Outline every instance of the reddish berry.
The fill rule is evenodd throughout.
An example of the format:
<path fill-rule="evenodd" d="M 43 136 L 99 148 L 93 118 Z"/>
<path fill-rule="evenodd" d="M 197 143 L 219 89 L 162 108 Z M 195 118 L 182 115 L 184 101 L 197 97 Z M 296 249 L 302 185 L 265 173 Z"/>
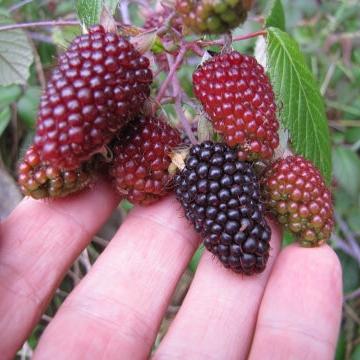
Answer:
<path fill-rule="evenodd" d="M 88 159 L 112 138 L 114 132 L 118 130 L 137 113 L 151 92 L 149 86 L 152 81 L 152 73 L 149 67 L 149 60 L 145 57 L 141 56 L 125 38 L 114 33 L 106 33 L 100 25 L 90 28 L 89 33 L 76 38 L 65 53 L 60 56 L 57 67 L 53 72 L 41 99 L 35 138 L 35 147 L 40 152 L 42 161 L 66 169 L 73 169 L 78 167 L 81 162 Z"/>
<path fill-rule="evenodd" d="M 263 180 L 263 189 L 266 200 L 267 206 L 276 217 L 279 222 L 284 225 L 297 236 L 300 242 L 304 246 L 317 246 L 327 241 L 331 234 L 334 223 L 333 216 L 333 208 L 331 194 L 318 170 L 314 167 L 312 163 L 300 156 L 291 156 L 277 160 L 267 171 Z"/>
<path fill-rule="evenodd" d="M 39 154 L 32 145 L 27 151 L 22 161 L 18 167 L 18 181 L 23 194 L 37 199 L 53 197 L 63 197 L 72 193 L 78 192 L 88 186 L 92 180 L 92 166 L 90 163 L 86 163 L 77 169 L 71 170 L 62 170 L 54 166 L 42 163 Z"/>
<path fill-rule="evenodd" d="M 239 160 L 236 151 L 221 143 L 206 142 L 192 147 L 185 161 L 185 166 L 179 174 L 175 176 L 174 181 L 176 196 L 184 209 L 186 218 L 194 225 L 196 231 L 200 232 L 204 240 L 205 247 L 211 252 L 216 255 L 224 266 L 237 272 L 249 275 L 262 272 L 265 268 L 269 256 L 271 231 L 264 216 L 264 207 L 261 202 L 259 182 L 250 163 Z"/>
<path fill-rule="evenodd" d="M 223 33 L 231 29 L 236 27 L 245 21 L 247 16 L 247 11 L 250 10 L 252 4 L 252 0 L 219 0 L 215 1 L 211 0 L 176 0 L 176 10 L 181 16 L 185 25 L 192 31 L 195 33 L 204 34 L 208 33 L 213 34 Z"/>
<path fill-rule="evenodd" d="M 158 118 L 152 117 L 142 117 L 132 122 L 121 132 L 114 149 L 114 162 L 110 171 L 110 175 L 114 178 L 115 185 L 119 193 L 125 195 L 128 200 L 134 203 L 145 205 L 153 202 L 159 199 L 168 192 L 171 179 L 168 169 L 171 162 L 170 155 L 171 151 L 181 143 L 180 136 L 177 131 Z"/>
<path fill-rule="evenodd" d="M 239 145 L 239 156 L 242 160 L 255 159 L 270 159 L 279 143 L 279 138 L 277 132 L 279 126 L 276 114 L 276 107 L 272 88 L 263 68 L 254 57 L 241 54 L 234 51 L 230 53 L 217 55 L 200 66 L 193 74 L 194 91 L 214 125 L 214 129 L 223 135 L 225 142 L 231 147 Z"/>

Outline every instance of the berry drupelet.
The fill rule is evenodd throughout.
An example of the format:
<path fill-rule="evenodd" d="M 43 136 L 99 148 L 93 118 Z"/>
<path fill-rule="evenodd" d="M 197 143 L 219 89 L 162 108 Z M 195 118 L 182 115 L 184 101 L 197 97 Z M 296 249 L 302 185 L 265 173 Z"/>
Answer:
<path fill-rule="evenodd" d="M 284 159 L 280 159 L 270 166 L 265 175 L 262 181 L 262 186 L 268 208 L 275 216 L 277 220 L 297 236 L 302 246 L 316 246 L 320 245 L 328 240 L 331 234 L 334 223 L 333 216 L 333 208 L 331 194 L 324 182 L 321 175 L 311 162 L 300 156 L 289 156 Z"/>
<path fill-rule="evenodd" d="M 167 194 L 170 189 L 171 176 L 168 171 L 171 160 L 170 155 L 171 151 L 181 143 L 180 135 L 177 131 L 159 118 L 153 117 L 141 117 L 128 124 L 126 128 L 120 133 L 119 138 L 115 142 L 113 151 L 114 155 L 113 163 L 110 170 L 110 174 L 119 193 L 123 195 L 130 201 L 136 204 L 146 205 L 158 200 L 163 196 Z"/>
<path fill-rule="evenodd" d="M 90 184 L 93 179 L 93 166 L 91 162 L 82 164 L 78 169 L 70 170 L 62 170 L 54 166 L 42 163 L 39 154 L 32 145 L 27 151 L 22 161 L 18 167 L 18 181 L 21 190 L 24 195 L 32 197 L 36 199 L 46 198 L 63 197 L 75 192 L 79 192 Z"/>
<path fill-rule="evenodd" d="M 193 83 L 195 95 L 199 99 L 212 122 L 215 130 L 221 134 L 228 145 L 234 147 L 238 145 L 239 149 L 239 158 L 243 160 L 270 159 L 279 144 L 278 130 L 279 126 L 276 114 L 276 108 L 273 90 L 263 68 L 254 57 L 245 55 L 233 51 L 229 53 L 217 55 L 204 63 L 193 73 Z"/>
<path fill-rule="evenodd" d="M 248 275 L 262 272 L 265 268 L 269 255 L 271 231 L 263 215 L 264 208 L 260 200 L 260 191 L 258 181 L 251 164 L 238 160 L 236 151 L 221 143 L 204 142 L 200 145 L 196 145 L 192 147 L 185 161 L 185 166 L 174 180 L 177 198 L 184 208 L 186 218 L 191 221 L 197 232 L 201 233 L 206 248 L 220 259 L 224 266 L 236 272 Z"/>
<path fill-rule="evenodd" d="M 82 161 L 89 159 L 92 154 L 100 150 L 106 143 L 110 141 L 114 133 L 127 123 L 137 113 L 150 94 L 150 85 L 152 81 L 152 73 L 149 67 L 149 60 L 141 55 L 125 38 L 114 33 L 107 33 L 102 26 L 97 25 L 89 29 L 89 33 L 76 37 L 67 50 L 60 56 L 57 67 L 53 72 L 41 99 L 34 142 L 34 146 L 40 154 L 42 161 L 63 169 L 76 169 Z"/>
<path fill-rule="evenodd" d="M 176 0 L 176 10 L 181 16 L 185 25 L 194 33 L 203 34 L 216 34 L 223 33 L 238 26 L 246 20 L 248 9 L 249 11 L 252 5 L 252 0 Z"/>

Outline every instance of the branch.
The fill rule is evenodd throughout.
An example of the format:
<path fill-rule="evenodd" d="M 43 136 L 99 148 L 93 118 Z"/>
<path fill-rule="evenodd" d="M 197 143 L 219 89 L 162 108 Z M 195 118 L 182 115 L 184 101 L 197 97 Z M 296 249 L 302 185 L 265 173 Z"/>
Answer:
<path fill-rule="evenodd" d="M 353 253 L 353 258 L 354 256 L 357 260 L 360 265 L 360 248 L 357 241 L 356 240 L 354 235 L 348 225 L 340 216 L 336 211 L 334 215 L 335 217 L 336 223 L 337 223 L 340 229 L 345 236 L 346 239 Z"/>
<path fill-rule="evenodd" d="M 182 108 L 181 99 L 182 101 L 182 95 L 183 91 L 179 82 L 178 78 L 175 76 L 173 79 L 173 95 L 175 98 L 175 103 L 174 105 L 176 113 L 179 119 L 186 134 L 189 138 L 192 144 L 197 144 L 197 141 L 192 131 L 191 127 L 187 118 L 186 117 Z M 174 66 L 174 63 L 171 55 L 167 54 L 167 59 L 170 67 Z"/>
<path fill-rule="evenodd" d="M 4 31 L 11 30 L 27 28 L 36 27 L 44 27 L 65 26 L 69 26 L 80 25 L 80 22 L 77 20 L 52 20 L 50 21 L 29 22 L 25 23 L 12 24 L 1 26 L 0 27 L 0 31 Z"/>
<path fill-rule="evenodd" d="M 255 32 L 244 35 L 233 37 L 232 41 L 234 42 L 239 41 L 245 40 L 256 37 L 260 36 L 264 36 L 268 35 L 266 30 L 261 30 L 256 32 Z M 216 39 L 218 40 L 207 41 L 199 40 L 195 41 L 196 44 L 202 47 L 205 47 L 215 45 L 224 45 L 226 41 L 226 39 Z"/>
<path fill-rule="evenodd" d="M 156 98 L 156 102 L 160 104 L 161 100 L 174 76 L 178 67 L 181 63 L 187 51 L 187 47 L 183 46 L 180 50 L 177 56 L 175 61 L 171 66 L 167 77 L 161 86 L 157 96 Z"/>

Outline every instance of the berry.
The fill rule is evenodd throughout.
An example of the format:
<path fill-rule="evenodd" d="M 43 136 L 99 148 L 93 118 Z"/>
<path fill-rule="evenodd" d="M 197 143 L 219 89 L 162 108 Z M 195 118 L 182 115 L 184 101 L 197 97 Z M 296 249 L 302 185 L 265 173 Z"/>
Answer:
<path fill-rule="evenodd" d="M 150 94 L 150 85 L 152 81 L 152 73 L 149 67 L 149 60 L 141 55 L 125 38 L 114 33 L 108 33 L 100 26 L 95 26 L 90 29 L 88 34 L 77 36 L 66 52 L 60 56 L 57 67 L 53 72 L 41 99 L 34 143 L 41 156 L 42 161 L 64 169 L 76 169 L 82 161 L 89 159 L 91 155 L 100 150 L 104 144 L 110 141 L 114 133 L 127 123 L 139 110 Z"/>
<path fill-rule="evenodd" d="M 243 23 L 246 19 L 248 10 L 250 10 L 252 4 L 252 0 L 176 0 L 176 10 L 181 16 L 185 25 L 195 33 L 202 34 L 216 34 L 223 33 Z"/>
<path fill-rule="evenodd" d="M 128 200 L 134 203 L 144 205 L 154 202 L 167 194 L 171 180 L 168 170 L 171 160 L 169 155 L 174 148 L 179 145 L 181 141 L 178 132 L 160 119 L 155 117 L 140 117 L 127 125 L 127 126 L 120 134 L 120 138 L 117 140 L 113 150 L 114 156 L 113 164 L 110 171 L 110 175 L 114 178 L 114 183 L 116 188 L 120 194 L 125 195 Z"/>
<path fill-rule="evenodd" d="M 54 166 L 42 163 L 39 154 L 35 148 L 32 145 L 26 152 L 24 157 L 18 168 L 18 181 L 23 194 L 38 199 L 44 198 L 63 197 L 72 193 L 78 192 L 86 187 L 91 183 L 93 178 L 92 173 L 92 163 L 86 163 L 77 169 L 71 170 L 62 170 Z"/>
<path fill-rule="evenodd" d="M 260 200 L 260 188 L 251 164 L 238 160 L 236 151 L 221 143 L 204 142 L 200 145 L 193 146 L 185 161 L 185 167 L 174 179 L 176 196 L 184 208 L 186 217 L 194 226 L 196 231 L 200 232 L 204 240 L 204 244 L 207 249 L 219 258 L 223 265 L 237 272 L 249 275 L 262 272 L 265 268 L 269 255 L 271 231 L 263 215 L 263 206 Z"/>
<path fill-rule="evenodd" d="M 213 123 L 214 129 L 224 137 L 224 141 L 231 147 L 239 146 L 239 158 L 243 160 L 270 159 L 279 144 L 279 138 L 277 132 L 279 126 L 276 114 L 276 107 L 272 88 L 263 68 L 254 57 L 241 54 L 234 51 L 230 53 L 217 55 L 200 66 L 193 74 L 193 83 L 195 95 L 200 101 Z"/>
<path fill-rule="evenodd" d="M 330 191 L 326 186 L 318 170 L 314 167 L 312 163 L 300 156 L 289 156 L 284 159 L 280 159 L 273 163 L 266 172 L 262 184 L 263 191 L 266 199 L 266 204 L 269 210 L 274 214 L 278 221 L 295 234 L 303 246 L 317 246 L 325 242 L 329 239 L 334 224 L 332 200 Z"/>

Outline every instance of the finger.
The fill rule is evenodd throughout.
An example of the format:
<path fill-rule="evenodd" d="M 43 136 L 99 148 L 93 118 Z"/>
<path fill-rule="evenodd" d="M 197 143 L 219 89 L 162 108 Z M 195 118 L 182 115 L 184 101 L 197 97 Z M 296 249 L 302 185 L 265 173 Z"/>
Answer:
<path fill-rule="evenodd" d="M 301 248 L 295 244 L 283 250 L 276 263 L 264 295 L 259 314 L 250 359 L 334 359 L 336 342 L 340 324 L 342 303 L 342 281 L 340 264 L 336 255 L 329 246 L 324 246 L 314 249 Z"/>
<path fill-rule="evenodd" d="M 234 273 L 222 267 L 209 253 L 205 253 L 202 258 L 190 289 L 179 312 L 155 355 L 154 359 L 207 359 L 215 357 L 221 359 L 243 359 L 249 348 L 258 310 L 266 283 L 269 277 L 273 263 L 279 250 L 281 235 L 278 227 L 272 226 L 272 251 L 266 270 L 261 274 L 253 276 L 242 276 Z"/>
<path fill-rule="evenodd" d="M 129 216 L 88 275 L 70 295 L 44 333 L 36 352 L 35 359 L 84 359 L 116 359 L 120 357 L 124 359 L 143 359 L 147 357 L 155 340 L 161 320 L 177 283 L 198 245 L 198 238 L 184 218 L 175 199 L 171 197 L 151 206 L 135 209 Z"/>
<path fill-rule="evenodd" d="M 5 359 L 11 358 L 21 345 L 37 322 L 53 293 L 67 270 L 79 254 L 110 215 L 118 200 L 108 184 L 100 184 L 89 190 L 66 199 L 51 201 L 36 201 L 26 197 L 1 225 L 0 266 L 0 331 L 1 335 L 0 352 Z"/>

